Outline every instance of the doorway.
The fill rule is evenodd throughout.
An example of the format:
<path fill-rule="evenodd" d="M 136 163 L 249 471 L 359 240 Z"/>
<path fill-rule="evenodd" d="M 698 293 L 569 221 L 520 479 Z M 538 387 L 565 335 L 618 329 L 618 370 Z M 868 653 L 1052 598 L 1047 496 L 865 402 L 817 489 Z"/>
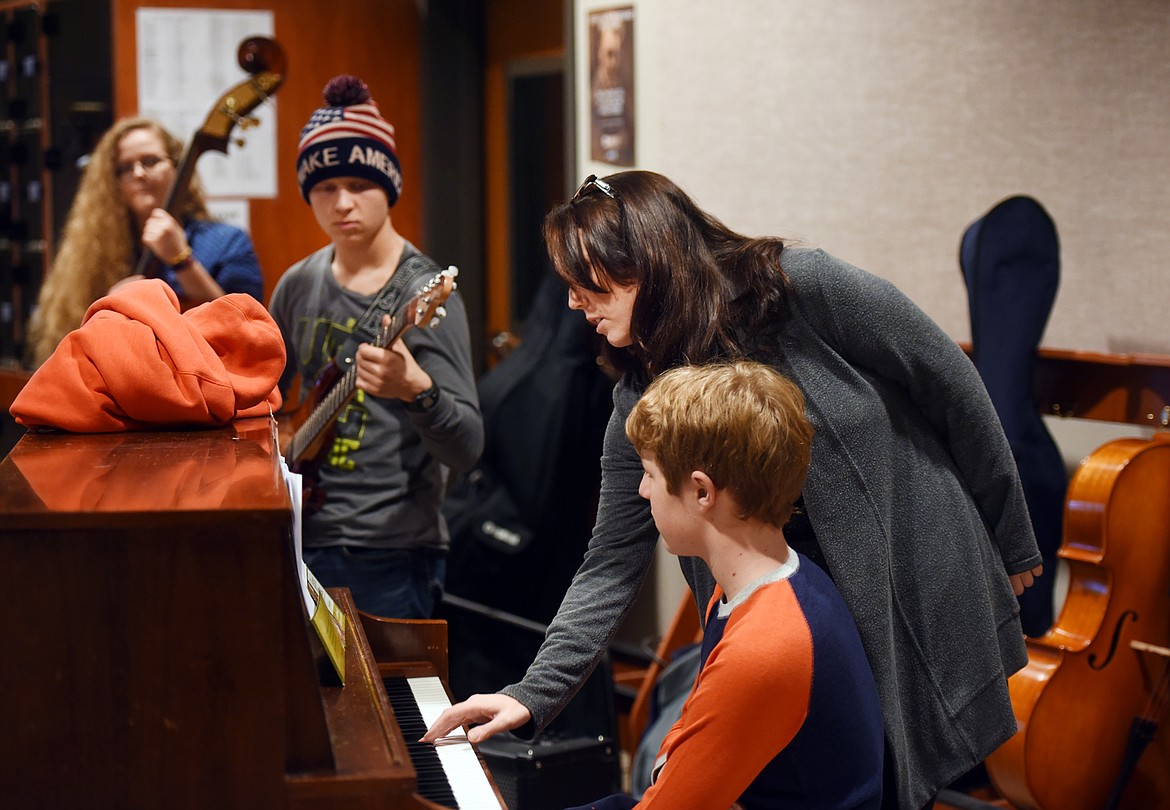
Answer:
<path fill-rule="evenodd" d="M 510 64 L 508 74 L 508 186 L 509 291 L 510 331 L 514 336 L 522 332 L 541 281 L 552 270 L 541 232 L 543 218 L 553 205 L 565 199 L 565 80 L 563 58 L 540 58 L 514 61 Z"/>

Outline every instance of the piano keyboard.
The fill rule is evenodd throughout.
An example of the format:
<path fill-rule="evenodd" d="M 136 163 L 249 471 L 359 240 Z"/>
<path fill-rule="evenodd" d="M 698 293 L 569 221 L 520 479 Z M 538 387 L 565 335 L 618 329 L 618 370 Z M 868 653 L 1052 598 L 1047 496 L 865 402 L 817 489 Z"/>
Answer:
<path fill-rule="evenodd" d="M 383 680 L 390 703 L 407 744 L 408 752 L 417 773 L 419 795 L 439 804 L 460 810 L 505 810 L 485 774 L 484 766 L 469 742 L 446 743 L 438 746 L 417 742 L 442 711 L 451 705 L 441 680 L 437 676 L 423 677 L 388 677 Z M 457 729 L 447 736 L 464 736 L 462 729 Z"/>

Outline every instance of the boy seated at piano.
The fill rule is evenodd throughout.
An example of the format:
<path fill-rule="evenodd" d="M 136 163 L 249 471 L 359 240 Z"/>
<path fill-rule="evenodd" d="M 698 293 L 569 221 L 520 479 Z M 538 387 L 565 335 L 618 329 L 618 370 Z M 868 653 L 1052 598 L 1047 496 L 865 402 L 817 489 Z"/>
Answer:
<path fill-rule="evenodd" d="M 620 794 L 584 806 L 592 808 L 826 808 L 880 808 L 884 746 L 882 721 L 874 679 L 851 614 L 826 572 L 788 546 L 783 531 L 805 482 L 813 433 L 799 388 L 767 365 L 743 362 L 677 367 L 654 380 L 625 423 L 627 435 L 642 460 L 643 475 L 638 494 L 647 499 L 665 547 L 675 555 L 697 555 L 709 565 L 718 585 L 707 611 L 699 672 L 678 720 L 662 741 L 654 767 L 654 779 L 639 802 Z"/>

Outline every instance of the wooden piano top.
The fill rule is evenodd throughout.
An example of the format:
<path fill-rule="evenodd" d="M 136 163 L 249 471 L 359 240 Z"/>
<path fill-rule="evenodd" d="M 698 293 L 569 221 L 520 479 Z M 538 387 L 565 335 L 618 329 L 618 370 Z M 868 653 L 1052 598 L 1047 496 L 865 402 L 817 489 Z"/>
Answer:
<path fill-rule="evenodd" d="M 251 419 L 220 429 L 99 434 L 27 433 L 0 464 L 0 513 L 9 527 L 65 526 L 74 523 L 121 525 L 193 520 L 208 523 L 230 521 L 233 513 L 288 524 L 292 508 L 273 446 L 269 419 Z"/>

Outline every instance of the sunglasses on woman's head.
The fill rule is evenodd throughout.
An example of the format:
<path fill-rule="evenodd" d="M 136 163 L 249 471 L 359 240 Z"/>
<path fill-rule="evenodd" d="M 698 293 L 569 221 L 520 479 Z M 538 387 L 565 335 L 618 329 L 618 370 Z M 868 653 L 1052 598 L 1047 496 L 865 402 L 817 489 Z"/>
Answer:
<path fill-rule="evenodd" d="M 621 200 L 620 196 L 614 187 L 603 179 L 598 178 L 595 174 L 591 174 L 584 181 L 572 198 L 571 202 L 574 202 L 588 194 L 591 189 L 596 188 L 610 198 L 616 201 L 620 204 Z"/>
<path fill-rule="evenodd" d="M 618 222 L 620 237 L 625 244 L 628 238 L 627 231 L 625 206 L 621 196 L 612 184 L 592 174 L 586 178 L 570 201 L 570 206 L 589 195 L 592 190 L 596 189 L 609 198 L 616 202 L 618 211 Z M 574 206 L 574 217 L 576 220 L 577 214 Z"/>

